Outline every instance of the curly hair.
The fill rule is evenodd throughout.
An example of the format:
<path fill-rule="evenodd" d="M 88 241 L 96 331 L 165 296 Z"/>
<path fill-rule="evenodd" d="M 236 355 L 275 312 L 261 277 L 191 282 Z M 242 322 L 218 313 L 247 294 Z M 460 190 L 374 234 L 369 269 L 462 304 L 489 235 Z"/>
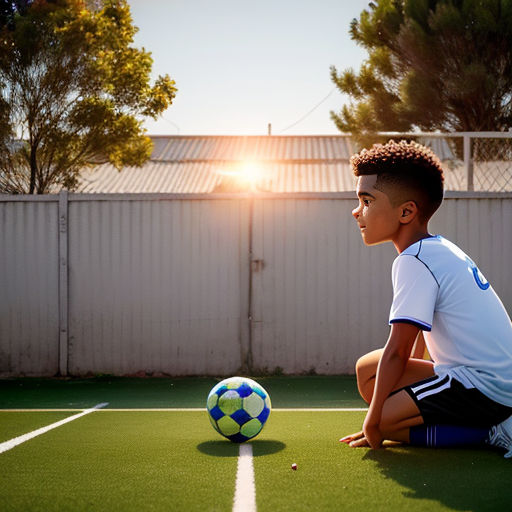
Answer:
<path fill-rule="evenodd" d="M 370 149 L 364 149 L 359 153 L 352 156 L 350 162 L 355 176 L 372 175 L 377 175 L 377 180 L 375 188 L 384 192 L 392 198 L 396 198 L 395 203 L 414 199 L 423 218 L 429 219 L 439 207 L 443 198 L 443 192 L 444 176 L 441 162 L 437 156 L 428 148 L 415 142 L 399 141 L 390 140 L 387 144 L 376 144 Z"/>

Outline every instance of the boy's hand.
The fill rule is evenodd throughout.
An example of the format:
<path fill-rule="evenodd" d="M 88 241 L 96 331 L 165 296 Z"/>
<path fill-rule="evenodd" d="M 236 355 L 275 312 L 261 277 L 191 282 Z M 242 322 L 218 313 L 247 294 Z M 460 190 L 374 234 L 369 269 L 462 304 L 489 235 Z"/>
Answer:
<path fill-rule="evenodd" d="M 373 403 L 370 407 L 363 424 L 363 432 L 366 439 L 369 445 L 373 449 L 377 449 L 381 447 L 383 440 L 383 436 L 379 428 L 380 418 L 380 411 L 377 413 Z"/>
<path fill-rule="evenodd" d="M 348 435 L 340 439 L 339 441 L 346 444 L 350 444 L 353 441 L 360 439 L 364 437 L 364 433 L 361 431 L 350 435 Z"/>
<path fill-rule="evenodd" d="M 381 447 L 383 440 L 383 436 L 378 427 L 378 426 L 371 423 L 365 419 L 363 426 L 363 431 L 361 431 L 344 437 L 338 440 L 352 447 L 370 447 L 373 449 L 377 449 Z"/>
<path fill-rule="evenodd" d="M 369 446 L 373 449 L 377 449 L 381 447 L 383 440 L 383 436 L 381 432 L 378 427 L 379 426 L 373 425 L 365 425 L 363 428 L 364 436 Z"/>
<path fill-rule="evenodd" d="M 363 431 L 361 431 L 344 437 L 339 440 L 341 442 L 349 445 L 349 446 L 354 448 L 359 447 L 369 447 L 369 444 L 365 437 Z"/>
<path fill-rule="evenodd" d="M 351 447 L 355 448 L 362 447 L 370 447 L 373 449 L 377 449 L 381 447 L 383 441 L 383 437 L 378 428 L 370 427 L 367 434 L 363 431 L 343 437 L 339 441 L 343 443 L 347 444 Z"/>

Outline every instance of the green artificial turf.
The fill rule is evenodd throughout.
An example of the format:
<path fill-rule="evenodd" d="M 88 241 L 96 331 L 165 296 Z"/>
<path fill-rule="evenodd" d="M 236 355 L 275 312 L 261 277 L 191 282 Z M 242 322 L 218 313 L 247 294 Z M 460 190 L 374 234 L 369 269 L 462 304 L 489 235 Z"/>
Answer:
<path fill-rule="evenodd" d="M 212 438 L 214 434 L 204 412 L 108 412 L 102 411 L 90 414 L 49 432 L 0 455 L 2 468 L 0 475 L 0 511 L 107 511 L 230 510 L 234 492 L 238 447 L 227 441 L 215 447 L 213 456 L 200 450 L 201 443 Z"/>
<path fill-rule="evenodd" d="M 222 438 L 213 431 L 204 413 L 195 411 L 139 412 L 97 411 L 49 432 L 0 455 L 0 510 L 32 511 L 93 510 L 103 511 L 174 510 L 186 511 L 231 510 L 234 491 L 238 446 Z M 503 511 L 510 510 L 512 465 L 499 454 L 485 450 L 433 450 L 402 447 L 392 447 L 377 451 L 351 448 L 338 442 L 339 437 L 358 429 L 364 417 L 363 412 L 274 411 L 260 436 L 252 440 L 258 511 L 325 511 L 340 510 L 363 511 Z M 291 463 L 297 463 L 298 471 L 292 471 Z"/>
<path fill-rule="evenodd" d="M 3 412 L 0 409 L 0 443 L 30 432 L 59 421 L 73 414 L 69 412 L 25 412 L 21 413 Z"/>
<path fill-rule="evenodd" d="M 274 412 L 271 422 L 254 442 L 254 460 L 258 511 L 328 511 L 337 510 L 360 511 L 429 511 L 507 511 L 512 509 L 512 464 L 499 453 L 488 450 L 437 450 L 395 446 L 373 451 L 366 448 L 354 449 L 338 441 L 340 437 L 360 429 L 364 416 L 363 412 Z M 280 435 L 286 447 L 274 453 L 262 453 L 260 446 Z M 291 463 L 297 463 L 297 471 L 291 470 Z"/>
<path fill-rule="evenodd" d="M 0 380 L 0 409 L 17 408 L 84 408 L 91 407 L 99 403 L 108 402 L 108 408 L 172 408 L 205 407 L 207 397 L 210 390 L 220 379 L 208 378 L 124 378 L 108 377 L 85 379 L 36 379 L 32 378 L 5 380 Z M 257 381 L 265 387 L 271 396 L 273 407 L 364 407 L 365 403 L 359 397 L 354 376 L 312 376 L 282 377 L 254 377 Z"/>
<path fill-rule="evenodd" d="M 0 511 L 7 511 L 180 511 L 230 511 L 232 507 L 239 447 L 215 433 L 204 411 L 131 411 L 97 410 L 0 454 Z M 365 413 L 360 411 L 290 411 L 274 410 L 261 434 L 252 441 L 258 512 L 301 511 L 429 511 L 509 511 L 512 507 L 512 462 L 503 458 L 502 453 L 484 449 L 439 450 L 394 446 L 377 451 L 351 448 L 338 442 L 339 438 L 360 429 Z M 27 379 L 0 382 L 0 408 L 83 408 L 107 401 L 115 408 L 188 407 L 204 406 L 204 399 L 216 379 L 100 379 L 60 380 Z M 274 408 L 325 407 L 359 407 L 365 404 L 355 395 L 355 380 L 351 377 L 266 377 L 258 380 L 270 392 Z M 60 420 L 74 412 L 24 412 L 0 411 L 0 442 Z M 291 463 L 299 465 L 296 471 L 291 470 Z"/>

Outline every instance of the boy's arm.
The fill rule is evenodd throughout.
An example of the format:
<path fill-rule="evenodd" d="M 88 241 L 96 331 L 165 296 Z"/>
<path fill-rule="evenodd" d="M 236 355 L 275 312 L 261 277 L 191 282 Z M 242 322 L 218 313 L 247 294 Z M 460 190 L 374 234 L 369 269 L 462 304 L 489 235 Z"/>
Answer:
<path fill-rule="evenodd" d="M 417 335 L 415 343 L 414 343 L 411 355 L 412 358 L 422 359 L 426 358 L 425 357 L 426 346 L 422 330 L 420 330 Z"/>
<path fill-rule="evenodd" d="M 403 374 L 410 356 L 412 348 L 419 330 L 419 328 L 413 325 L 405 323 L 394 323 L 391 327 L 391 331 L 383 352 L 377 369 L 376 380 L 373 397 L 363 425 L 363 429 L 364 435 L 369 445 L 373 448 L 377 448 L 381 445 L 383 438 L 379 428 L 383 406 L 390 393 L 395 389 L 396 385 Z"/>

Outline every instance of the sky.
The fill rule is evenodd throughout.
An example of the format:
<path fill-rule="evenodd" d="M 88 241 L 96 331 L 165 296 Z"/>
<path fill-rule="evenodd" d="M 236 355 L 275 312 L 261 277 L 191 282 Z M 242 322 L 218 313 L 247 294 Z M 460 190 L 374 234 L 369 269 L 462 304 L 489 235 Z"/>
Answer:
<path fill-rule="evenodd" d="M 176 135 L 267 135 L 270 122 L 273 135 L 323 135 L 339 133 L 330 116 L 330 110 L 339 111 L 348 98 L 342 95 L 330 79 L 330 66 L 334 65 L 339 71 L 352 67 L 357 70 L 368 54 L 350 39 L 349 30 L 351 20 L 358 17 L 369 4 L 367 0 L 128 0 L 135 26 L 139 29 L 133 45 L 151 52 L 153 60 L 152 77 L 168 74 L 176 83 L 178 91 L 172 105 L 157 121 L 149 120 L 144 123 L 148 134 Z"/>

